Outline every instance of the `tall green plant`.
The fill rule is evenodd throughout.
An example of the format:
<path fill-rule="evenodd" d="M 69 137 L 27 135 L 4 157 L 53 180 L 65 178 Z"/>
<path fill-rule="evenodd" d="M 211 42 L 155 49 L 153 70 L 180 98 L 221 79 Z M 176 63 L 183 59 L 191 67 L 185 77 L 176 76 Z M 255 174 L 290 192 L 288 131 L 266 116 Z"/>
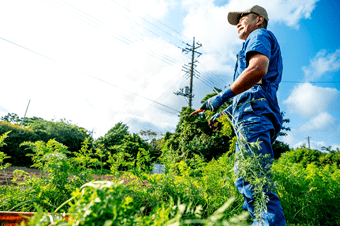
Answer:
<path fill-rule="evenodd" d="M 12 165 L 10 163 L 6 163 L 4 166 L 4 160 L 8 158 L 11 158 L 4 153 L 5 152 L 0 152 L 0 170 L 2 170 L 4 174 L 6 181 L 7 186 L 9 186 L 9 185 L 5 169 L 10 166 Z M 9 131 L 5 133 L 0 136 L 0 148 L 4 146 L 5 145 L 7 144 L 4 141 L 4 139 L 8 137 L 8 134 L 12 131 Z"/>
<path fill-rule="evenodd" d="M 85 182 L 90 179 L 91 180 L 95 170 L 95 167 L 101 164 L 99 160 L 95 158 L 95 154 L 93 150 L 90 146 L 90 138 L 86 138 L 82 144 L 81 149 L 78 151 L 73 153 L 75 156 L 70 159 L 70 160 L 73 164 L 76 171 L 77 177 L 79 177 L 80 181 Z"/>
<path fill-rule="evenodd" d="M 148 214 L 143 213 L 143 208 L 139 208 L 139 204 L 135 202 L 129 191 L 129 187 L 125 185 L 121 182 L 115 183 L 107 181 L 99 181 L 85 184 L 83 186 L 72 193 L 73 197 L 56 209 L 55 213 L 66 204 L 70 205 L 68 222 L 59 215 L 55 215 L 49 216 L 40 209 L 36 215 L 30 219 L 29 225 L 48 225 L 50 224 L 62 226 L 71 225 L 103 225 L 107 226 L 120 225 L 126 225 L 147 226 L 152 225 L 156 226 L 171 225 L 204 225 L 208 226 L 237 225 L 247 225 L 245 222 L 246 215 L 244 213 L 234 216 L 229 219 L 225 219 L 225 214 L 229 211 L 234 199 L 228 201 L 213 213 L 205 218 L 202 217 L 202 206 L 195 206 L 190 203 L 187 204 L 181 203 L 179 199 L 176 205 L 171 198 L 168 205 L 160 204 Z M 189 215 L 193 217 L 190 219 L 185 217 Z"/>
<path fill-rule="evenodd" d="M 65 145 L 62 144 L 53 139 L 51 139 L 46 143 L 43 141 L 36 141 L 35 143 L 31 142 L 24 142 L 19 146 L 25 146 L 33 151 L 33 154 L 27 154 L 28 157 L 29 155 L 32 159 L 33 163 L 32 167 L 36 167 L 36 168 L 40 169 L 40 177 L 41 179 L 44 171 L 44 169 L 45 165 L 50 161 L 48 158 L 44 157 L 46 154 L 51 154 L 55 152 L 59 152 L 63 154 L 65 154 L 70 153 Z"/>
<path fill-rule="evenodd" d="M 242 133 L 239 127 L 233 124 L 232 119 L 233 118 L 226 115 L 222 115 L 218 120 L 222 125 L 222 132 L 226 131 L 228 132 L 232 127 L 235 131 L 236 139 L 239 147 L 239 151 L 235 154 L 235 167 L 237 167 L 237 170 L 234 176 L 235 180 L 239 178 L 243 178 L 247 181 L 251 183 L 251 188 L 254 192 L 253 201 L 254 199 L 254 210 L 255 220 L 259 221 L 263 221 L 262 214 L 267 211 L 267 204 L 269 200 L 267 193 L 269 191 L 273 191 L 274 189 L 272 178 L 272 172 L 270 156 L 269 154 L 265 155 L 259 154 L 258 150 L 262 149 L 260 145 L 261 141 L 253 142 L 248 142 Z M 251 100 L 254 101 L 262 101 L 260 100 Z"/>

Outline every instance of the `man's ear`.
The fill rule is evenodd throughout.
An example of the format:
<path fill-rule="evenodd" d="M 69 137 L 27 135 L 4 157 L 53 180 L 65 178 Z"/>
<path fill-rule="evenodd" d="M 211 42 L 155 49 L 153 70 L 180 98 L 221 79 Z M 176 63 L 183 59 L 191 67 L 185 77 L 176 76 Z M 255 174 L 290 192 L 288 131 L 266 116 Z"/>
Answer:
<path fill-rule="evenodd" d="M 259 27 L 261 27 L 263 23 L 264 19 L 265 18 L 261 15 L 257 17 L 257 21 L 256 25 Z"/>

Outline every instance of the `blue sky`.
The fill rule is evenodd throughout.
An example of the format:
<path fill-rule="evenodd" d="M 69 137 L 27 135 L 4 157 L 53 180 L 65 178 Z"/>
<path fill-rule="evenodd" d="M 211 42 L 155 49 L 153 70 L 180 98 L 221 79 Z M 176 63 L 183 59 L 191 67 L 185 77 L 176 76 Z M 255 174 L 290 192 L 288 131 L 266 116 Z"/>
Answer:
<path fill-rule="evenodd" d="M 182 53 L 181 49 L 192 43 L 193 37 L 202 44 L 196 70 L 200 72 L 200 77 L 194 79 L 194 93 L 193 108 L 199 108 L 201 99 L 215 87 L 221 88 L 231 83 L 236 54 L 241 47 L 242 41 L 238 39 L 236 28 L 227 23 L 227 12 L 247 9 L 256 4 L 266 7 L 270 18 L 268 27 L 276 36 L 280 44 L 284 63 L 283 81 L 280 86 L 278 96 L 281 109 L 291 121 L 287 126 L 292 128 L 287 137 L 279 138 L 294 148 L 306 143 L 309 135 L 311 142 L 311 147 L 319 149 L 323 146 L 340 147 L 340 42 L 338 38 L 340 32 L 338 23 L 339 6 L 336 1 L 314 0 L 227 0 L 147 0 L 143 1 L 135 0 L 36 0 L 0 1 L 0 59 L 2 63 L 0 69 L 2 85 L 0 92 L 0 116 L 13 112 L 23 117 L 28 101 L 31 100 L 27 115 L 41 117 L 47 120 L 65 118 L 78 125 L 94 132 L 95 137 L 102 136 L 117 123 L 121 121 L 127 124 L 132 132 L 149 129 L 158 132 L 174 131 L 175 127 L 178 122 L 178 111 L 187 104 L 186 98 L 172 94 L 190 83 L 181 66 L 190 62 L 190 55 Z"/>

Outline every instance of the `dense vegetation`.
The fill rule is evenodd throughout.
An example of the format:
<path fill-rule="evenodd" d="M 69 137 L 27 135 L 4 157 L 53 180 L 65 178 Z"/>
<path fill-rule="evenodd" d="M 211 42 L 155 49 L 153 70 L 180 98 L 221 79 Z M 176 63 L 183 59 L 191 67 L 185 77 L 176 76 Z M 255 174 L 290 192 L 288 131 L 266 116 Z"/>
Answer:
<path fill-rule="evenodd" d="M 86 130 L 73 124 L 65 119 L 62 119 L 58 121 L 53 120 L 49 121 L 37 117 L 29 118 L 25 118 L 24 124 L 21 119 L 14 113 L 9 113 L 5 116 L 1 117 L 0 126 L 0 134 L 10 131 L 6 140 L 7 145 L 2 148 L 3 152 L 13 157 L 8 160 L 12 165 L 19 166 L 30 167 L 32 164 L 31 158 L 28 157 L 27 154 L 33 154 L 31 149 L 19 146 L 25 141 L 29 141 L 33 142 L 40 141 L 48 142 L 49 140 L 54 139 L 68 147 L 69 152 L 73 152 L 78 151 L 81 147 L 82 142 L 84 142 L 86 138 L 91 138 L 90 133 Z"/>
<path fill-rule="evenodd" d="M 207 127 L 207 119 L 211 114 L 188 116 L 192 109 L 183 108 L 175 133 L 166 133 L 161 139 L 155 140 L 151 131 L 144 131 L 140 134 L 130 134 L 126 125 L 118 122 L 105 136 L 94 141 L 88 132 L 79 127 L 64 121 L 50 123 L 38 118 L 39 123 L 32 121 L 20 128 L 19 123 L 3 120 L 0 125 L 0 156 L 1 170 L 9 166 L 9 163 L 20 163 L 16 155 L 20 150 L 30 161 L 32 166 L 41 170 L 41 177 L 29 177 L 25 172 L 17 170 L 15 181 L 21 175 L 25 177 L 24 182 L 0 187 L 0 211 L 35 211 L 39 212 L 31 220 L 31 225 L 107 225 L 248 225 L 252 223 L 248 213 L 242 210 L 243 199 L 235 189 L 233 169 L 235 158 L 234 152 L 235 134 L 229 121 L 224 119 L 218 131 L 214 131 Z M 286 144 L 279 145 L 283 154 L 276 160 L 270 173 L 274 180 L 275 189 L 281 200 L 288 225 L 340 225 L 340 214 L 337 210 L 340 194 L 340 172 L 339 167 L 340 151 L 327 148 L 322 152 L 304 147 L 288 150 Z M 61 140 L 62 136 L 50 136 L 48 140 L 41 139 L 42 130 L 47 134 L 47 125 L 63 128 L 78 134 L 71 139 L 80 147 L 69 148 L 65 143 L 67 139 Z M 164 174 L 151 174 L 152 162 L 162 162 L 165 168 Z M 93 181 L 93 175 L 112 175 L 112 181 Z M 59 215 L 49 217 L 45 212 L 67 213 L 71 215 L 68 222 Z M 254 178 L 259 188 L 265 184 L 265 177 Z M 244 165 L 254 164 L 257 160 L 255 154 L 253 158 L 243 160 Z M 140 137 L 148 133 L 151 138 L 148 142 Z M 24 139 L 17 139 L 17 143 L 11 134 L 18 134 Z M 255 170 L 262 170 L 255 167 L 250 167 Z M 249 171 L 244 170 L 246 177 Z"/>

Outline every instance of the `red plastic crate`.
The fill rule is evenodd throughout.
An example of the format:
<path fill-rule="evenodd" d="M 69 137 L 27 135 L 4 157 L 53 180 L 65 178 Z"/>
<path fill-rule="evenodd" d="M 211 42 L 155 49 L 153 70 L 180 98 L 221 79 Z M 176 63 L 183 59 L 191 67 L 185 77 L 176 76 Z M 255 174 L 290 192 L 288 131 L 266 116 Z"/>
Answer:
<path fill-rule="evenodd" d="M 35 212 L 14 212 L 0 211 L 0 226 L 15 226 L 20 225 L 22 221 L 24 221 L 26 226 L 28 224 L 29 218 L 35 215 Z M 69 214 L 62 214 L 62 215 L 68 222 L 69 216 Z"/>
<path fill-rule="evenodd" d="M 28 218 L 34 216 L 35 213 L 33 212 L 14 212 L 0 211 L 0 225 L 3 226 L 15 226 L 20 225 L 23 220 L 25 223 L 26 226 L 28 222 Z"/>

